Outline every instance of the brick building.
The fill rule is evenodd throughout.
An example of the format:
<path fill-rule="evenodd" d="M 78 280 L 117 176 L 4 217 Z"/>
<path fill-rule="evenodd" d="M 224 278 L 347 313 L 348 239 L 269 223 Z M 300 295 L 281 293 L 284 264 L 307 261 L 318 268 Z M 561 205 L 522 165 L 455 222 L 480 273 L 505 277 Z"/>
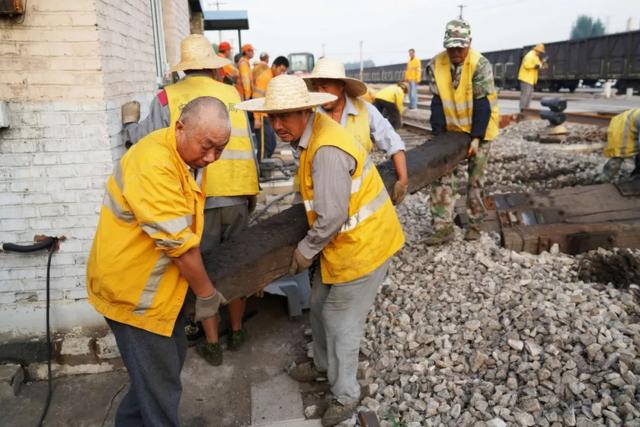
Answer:
<path fill-rule="evenodd" d="M 143 118 L 168 66 L 178 61 L 180 40 L 193 29 L 202 28 L 198 1 L 176 0 L 76 0 L 67 2 L 56 0 L 28 0 L 25 15 L 0 16 L 0 101 L 8 103 L 10 127 L 0 129 L 0 242 L 32 243 L 34 235 L 41 234 L 66 237 L 58 253 L 53 256 L 51 288 L 51 310 L 52 328 L 60 332 L 76 327 L 104 326 L 104 322 L 86 301 L 85 268 L 104 192 L 104 184 L 114 165 L 124 152 L 121 136 L 120 107 L 123 102 L 135 99 L 141 102 Z M 0 341 L 44 335 L 46 252 L 29 255 L 0 253 Z"/>

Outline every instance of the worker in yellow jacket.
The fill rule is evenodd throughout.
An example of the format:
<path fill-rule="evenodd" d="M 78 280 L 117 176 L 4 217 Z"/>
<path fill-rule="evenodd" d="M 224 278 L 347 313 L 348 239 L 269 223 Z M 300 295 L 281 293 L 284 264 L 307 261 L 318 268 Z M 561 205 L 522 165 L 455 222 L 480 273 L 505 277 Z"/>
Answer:
<path fill-rule="evenodd" d="M 392 196 L 394 204 L 400 204 L 408 189 L 408 177 L 405 153 L 405 144 L 391 125 L 374 106 L 358 98 L 367 93 L 367 87 L 362 81 L 352 78 L 346 77 L 343 63 L 336 59 L 325 57 L 317 61 L 311 74 L 304 78 L 315 91 L 336 95 L 336 100 L 322 105 L 316 110 L 331 117 L 354 136 L 356 140 L 368 153 L 372 151 L 374 140 L 377 147 L 391 157 L 397 176 Z"/>
<path fill-rule="evenodd" d="M 604 150 L 604 156 L 610 159 L 605 164 L 603 168 L 603 180 L 608 181 L 613 181 L 617 178 L 625 159 L 630 158 L 634 158 L 635 168 L 631 173 L 631 177 L 640 177 L 640 108 L 634 108 L 626 111 L 613 117 L 610 122 L 607 132 L 607 145 Z"/>
<path fill-rule="evenodd" d="M 216 97 L 225 103 L 230 114 L 232 129 L 231 138 L 220 160 L 208 168 L 208 180 L 205 189 L 205 220 L 201 251 L 205 258 L 212 256 L 222 242 L 232 238 L 247 227 L 249 214 L 255 206 L 259 189 L 255 157 L 246 113 L 232 107 L 241 101 L 235 88 L 215 80 L 216 70 L 228 64 L 227 60 L 214 55 L 205 36 L 193 34 L 181 41 L 181 62 L 173 67 L 172 71 L 184 71 L 186 77 L 179 82 L 165 87 L 152 101 L 149 116 L 139 123 L 139 104 L 132 102 L 123 105 L 123 116 L 125 140 L 128 144 L 134 143 L 150 132 L 168 126 L 178 118 L 181 108 L 194 98 L 204 95 Z M 207 340 L 199 343 L 196 349 L 211 365 L 222 364 L 222 348 L 219 342 L 218 331 L 219 320 L 217 316 L 202 323 Z M 242 326 L 242 319 L 245 309 L 246 299 L 236 299 L 229 303 L 229 314 L 232 332 L 229 336 L 229 349 L 238 350 L 247 339 L 247 332 Z M 137 107 L 138 111 L 128 112 Z"/>
<path fill-rule="evenodd" d="M 174 124 L 147 135 L 118 161 L 113 174 L 108 178 L 104 200 L 87 267 L 87 289 L 89 302 L 104 317 L 113 332 L 131 383 L 116 413 L 115 425 L 179 426 L 178 409 L 182 389 L 180 375 L 186 352 L 183 308 L 188 288 L 196 295 L 195 315 L 198 320 L 212 319 L 225 299 L 208 277 L 199 250 L 204 219 L 203 215 L 205 196 L 202 190 L 207 178 L 206 166 L 220 158 L 231 132 L 228 113 L 224 104 L 213 97 L 199 97 L 186 104 Z"/>
<path fill-rule="evenodd" d="M 399 129 L 402 125 L 402 116 L 404 104 L 404 98 L 408 90 L 408 85 L 404 82 L 399 82 L 395 84 L 390 85 L 375 93 L 373 105 L 377 108 L 384 118 L 385 118 L 390 122 L 394 129 Z"/>
<path fill-rule="evenodd" d="M 410 103 L 409 108 L 413 110 L 417 109 L 417 86 L 420 82 L 422 77 L 422 71 L 421 62 L 415 55 L 415 51 L 412 47 L 409 51 L 409 60 L 406 67 L 405 75 L 405 79 L 408 85 L 409 103 Z"/>
<path fill-rule="evenodd" d="M 547 64 L 543 57 L 545 50 L 544 44 L 538 44 L 526 54 L 523 58 L 519 69 L 518 78 L 520 82 L 520 111 L 529 107 L 535 85 L 538 80 L 538 71 L 547 67 Z"/>
<path fill-rule="evenodd" d="M 360 386 L 356 378 L 358 363 L 358 352 L 367 314 L 389 266 L 390 257 L 402 247 L 404 240 L 402 229 L 381 177 L 362 146 L 356 142 L 351 134 L 327 115 L 313 111 L 313 107 L 334 101 L 336 96 L 326 93 L 308 92 L 305 82 L 297 76 L 283 75 L 273 78 L 267 88 L 266 97 L 243 102 L 236 108 L 267 113 L 276 133 L 283 141 L 291 143 L 300 155 L 298 179 L 309 229 L 294 251 L 289 272 L 293 274 L 309 268 L 317 256 L 320 262 L 313 275 L 310 316 L 314 346 L 314 362 L 297 365 L 288 373 L 298 381 L 312 381 L 319 377 L 327 377 L 331 387 L 332 399 L 322 417 L 322 426 L 332 426 L 352 417 L 360 399 Z"/>
<path fill-rule="evenodd" d="M 276 138 L 267 116 L 263 113 L 253 113 L 254 119 L 254 132 L 256 133 L 258 158 L 261 161 L 266 158 L 270 158 L 276 147 Z M 267 86 L 272 78 L 285 73 L 289 66 L 289 62 L 287 58 L 283 56 L 278 56 L 273 62 L 270 67 L 258 67 L 259 64 L 254 67 L 254 82 L 253 99 L 260 98 L 265 96 Z"/>
<path fill-rule="evenodd" d="M 478 52 L 471 48 L 471 28 L 467 21 L 455 19 L 446 24 L 444 43 L 445 50 L 436 55 L 429 63 L 428 72 L 432 96 L 430 124 L 435 135 L 445 132 L 463 132 L 470 136 L 471 141 L 467 156 L 468 160 L 467 179 L 467 214 L 469 218 L 469 225 L 464 235 L 467 240 L 479 239 L 479 226 L 485 214 L 483 191 L 484 181 L 484 169 L 489 157 L 490 142 L 499 134 L 499 115 L 491 63 Z M 466 174 L 460 165 L 453 172 L 442 177 L 431 185 L 430 208 L 434 233 L 425 239 L 425 245 L 434 245 L 447 242 L 454 237 L 454 207 L 457 196 L 457 181 Z"/>
<path fill-rule="evenodd" d="M 236 81 L 236 87 L 242 100 L 247 100 L 252 98 L 253 88 L 254 83 L 252 70 L 250 62 L 254 55 L 254 47 L 250 44 L 244 44 L 241 49 L 242 56 L 238 59 L 238 66 L 239 76 Z"/>
<path fill-rule="evenodd" d="M 222 41 L 218 47 L 218 56 L 225 59 L 229 60 L 228 64 L 218 69 L 218 79 L 224 83 L 234 86 L 239 74 L 232 61 L 233 59 L 233 52 L 230 43 L 226 41 Z"/>

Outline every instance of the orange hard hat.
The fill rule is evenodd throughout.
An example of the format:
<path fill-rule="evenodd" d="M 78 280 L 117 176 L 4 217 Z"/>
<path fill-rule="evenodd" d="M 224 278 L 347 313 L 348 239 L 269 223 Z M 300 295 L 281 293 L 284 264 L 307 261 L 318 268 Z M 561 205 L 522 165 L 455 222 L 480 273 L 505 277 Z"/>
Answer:
<path fill-rule="evenodd" d="M 220 43 L 218 47 L 219 52 L 225 52 L 230 50 L 231 48 L 230 42 L 224 41 Z"/>
<path fill-rule="evenodd" d="M 251 44 L 247 43 L 248 44 L 244 44 L 241 49 L 243 53 L 249 50 L 254 50 L 254 48 Z"/>

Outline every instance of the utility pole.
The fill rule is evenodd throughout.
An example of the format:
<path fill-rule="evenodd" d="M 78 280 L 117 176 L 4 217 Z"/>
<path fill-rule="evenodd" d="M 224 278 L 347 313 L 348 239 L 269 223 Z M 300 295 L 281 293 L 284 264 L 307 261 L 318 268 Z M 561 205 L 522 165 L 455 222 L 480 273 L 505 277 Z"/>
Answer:
<path fill-rule="evenodd" d="M 463 4 L 460 4 L 456 6 L 460 9 L 459 15 L 459 19 L 463 20 L 463 9 L 467 6 Z"/>
<path fill-rule="evenodd" d="M 363 79 L 363 43 L 362 39 L 359 43 L 360 57 L 360 71 L 359 75 L 361 82 Z"/>
<path fill-rule="evenodd" d="M 215 4 L 217 11 L 221 10 L 220 9 L 220 5 L 223 5 L 227 3 L 223 3 L 218 0 L 216 0 L 214 4 Z M 222 37 L 221 33 L 223 33 L 220 30 L 218 31 L 219 45 L 222 41 Z"/>

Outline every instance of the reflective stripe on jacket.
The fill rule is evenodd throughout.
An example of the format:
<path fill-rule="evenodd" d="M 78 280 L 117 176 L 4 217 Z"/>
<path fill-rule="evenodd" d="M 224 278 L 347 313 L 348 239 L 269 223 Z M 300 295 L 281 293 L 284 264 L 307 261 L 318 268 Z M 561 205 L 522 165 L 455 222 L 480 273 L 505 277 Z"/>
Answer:
<path fill-rule="evenodd" d="M 534 50 L 530 50 L 523 58 L 519 71 L 518 76 L 518 80 L 522 81 L 531 85 L 535 85 L 538 80 L 538 75 L 539 69 L 535 66 L 538 66 L 542 64 L 537 54 Z"/>
<path fill-rule="evenodd" d="M 408 61 L 405 73 L 405 80 L 410 81 L 421 82 L 421 63 L 418 58 L 414 57 Z"/>
<path fill-rule="evenodd" d="M 268 83 L 273 78 L 273 74 L 271 68 L 263 65 L 256 71 L 257 65 L 254 69 L 254 87 L 252 97 L 255 98 L 261 98 L 265 97 Z M 266 117 L 266 113 L 253 113 L 254 117 L 257 122 L 261 123 L 263 117 Z"/>
<path fill-rule="evenodd" d="M 301 153 L 298 173 L 300 185 L 300 191 L 307 214 L 309 226 L 313 226 L 316 216 L 313 206 L 314 185 L 312 176 L 313 158 L 318 149 L 324 146 L 335 146 L 352 156 L 356 162 L 356 169 L 352 176 L 351 195 L 349 202 L 349 218 L 329 244 L 321 252 L 321 271 L 323 283 L 330 284 L 338 284 L 351 281 L 372 272 L 404 245 L 404 235 L 394 208 L 377 169 L 365 152 L 337 122 L 321 113 L 314 113 L 312 134 L 307 146 Z"/>
<path fill-rule="evenodd" d="M 396 84 L 394 84 L 384 88 L 375 94 L 375 98 L 383 100 L 395 104 L 398 110 L 401 115 L 403 111 L 403 106 L 404 98 L 405 94 L 401 87 Z"/>
<path fill-rule="evenodd" d="M 366 102 L 356 98 L 351 98 L 351 102 L 352 102 L 357 111 L 357 115 L 348 114 L 346 120 L 346 124 L 345 128 L 365 150 L 367 154 L 372 151 L 373 145 L 371 138 L 371 133 L 369 123 L 368 111 L 364 102 Z"/>
<path fill-rule="evenodd" d="M 153 132 L 142 139 L 127 152 L 117 164 L 106 185 L 106 191 L 97 229 L 88 261 L 87 274 L 87 288 L 89 301 L 99 313 L 110 319 L 165 336 L 171 336 L 176 319 L 183 305 L 188 285 L 171 259 L 180 256 L 192 248 L 199 246 L 204 221 L 203 214 L 205 195 L 176 150 L 175 135 L 173 128 L 165 128 Z"/>
<path fill-rule="evenodd" d="M 460 82 L 455 90 L 452 85 L 451 66 L 447 52 L 443 51 L 435 57 L 435 79 L 437 87 L 443 106 L 448 131 L 471 133 L 473 114 L 473 76 L 481 54 L 471 48 L 462 66 Z M 494 91 L 487 96 L 492 106 L 491 117 L 484 138 L 489 141 L 495 138 L 499 132 L 499 113 L 496 93 Z"/>
<path fill-rule="evenodd" d="M 171 121 L 172 125 L 179 118 L 181 109 L 190 101 L 200 96 L 211 96 L 219 99 L 228 107 L 231 123 L 231 137 L 220 158 L 208 166 L 208 179 L 205 191 L 207 197 L 254 195 L 258 193 L 258 176 L 253 151 L 253 146 L 249 136 L 248 123 L 245 112 L 235 109 L 235 105 L 241 100 L 233 87 L 218 82 L 208 76 L 190 76 L 175 84 L 165 87 L 168 97 Z"/>
<path fill-rule="evenodd" d="M 607 132 L 607 144 L 603 153 L 605 157 L 620 157 L 625 158 L 640 154 L 640 137 L 639 133 L 640 121 L 640 108 L 628 110 L 613 117 L 610 122 Z"/>

